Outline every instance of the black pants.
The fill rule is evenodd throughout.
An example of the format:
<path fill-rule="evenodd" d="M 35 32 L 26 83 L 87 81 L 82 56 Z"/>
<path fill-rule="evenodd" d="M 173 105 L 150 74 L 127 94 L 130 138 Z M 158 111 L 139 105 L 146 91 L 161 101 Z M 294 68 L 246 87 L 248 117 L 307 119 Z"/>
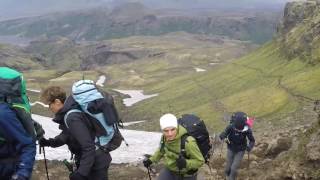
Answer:
<path fill-rule="evenodd" d="M 190 175 L 189 177 L 189 175 L 186 177 L 182 177 L 172 172 L 166 168 L 163 168 L 160 172 L 160 174 L 157 179 L 158 180 L 197 180 L 197 174 L 195 173 L 194 175 Z"/>
<path fill-rule="evenodd" d="M 0 161 L 0 179 L 3 180 L 10 180 L 15 170 L 15 163 L 1 163 Z"/>
<path fill-rule="evenodd" d="M 108 180 L 108 169 L 99 169 L 101 170 L 97 170 L 91 171 L 91 172 L 88 177 L 87 179 L 90 180 Z"/>
<path fill-rule="evenodd" d="M 88 180 L 108 180 L 108 169 L 112 160 L 110 153 L 106 153 L 100 150 L 97 150 L 96 152 L 95 163 L 94 163 L 88 176 L 87 177 Z M 77 167 L 79 167 L 80 161 L 78 161 L 76 160 Z"/>

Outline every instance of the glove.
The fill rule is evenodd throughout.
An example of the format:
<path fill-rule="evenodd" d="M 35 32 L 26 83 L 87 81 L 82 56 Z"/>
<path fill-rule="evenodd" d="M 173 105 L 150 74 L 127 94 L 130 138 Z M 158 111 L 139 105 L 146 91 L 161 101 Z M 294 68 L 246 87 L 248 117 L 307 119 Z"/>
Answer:
<path fill-rule="evenodd" d="M 36 133 L 36 137 L 38 141 L 39 140 L 42 139 L 45 133 L 44 129 L 42 127 L 38 122 L 34 121 L 33 122 Z"/>
<path fill-rule="evenodd" d="M 42 138 L 39 140 L 39 144 L 41 147 L 50 146 L 51 142 L 51 141 L 44 138 Z"/>
<path fill-rule="evenodd" d="M 70 174 L 69 177 L 70 180 L 87 180 L 87 178 L 81 175 L 79 174 L 81 173 L 75 172 L 74 172 Z"/>
<path fill-rule="evenodd" d="M 11 180 L 27 180 L 29 179 L 25 177 L 17 174 L 14 174 L 11 178 Z"/>
<path fill-rule="evenodd" d="M 252 149 L 250 146 L 247 146 L 246 151 L 250 152 Z"/>
<path fill-rule="evenodd" d="M 149 158 L 145 158 L 143 161 L 144 166 L 147 168 L 149 168 L 152 163 L 152 162 Z"/>
<path fill-rule="evenodd" d="M 180 169 L 186 168 L 186 159 L 181 155 L 179 155 L 179 157 L 176 162 L 176 164 L 178 168 L 178 169 L 182 170 Z"/>

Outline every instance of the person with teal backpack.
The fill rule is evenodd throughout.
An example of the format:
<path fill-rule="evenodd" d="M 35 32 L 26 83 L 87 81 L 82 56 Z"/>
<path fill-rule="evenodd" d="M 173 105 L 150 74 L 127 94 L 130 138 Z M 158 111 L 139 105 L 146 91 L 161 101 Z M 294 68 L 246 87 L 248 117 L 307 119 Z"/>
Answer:
<path fill-rule="evenodd" d="M 31 178 L 32 171 L 36 153 L 36 144 L 37 134 L 35 128 L 35 123 L 31 117 L 29 100 L 26 94 L 26 88 L 25 81 L 21 73 L 13 69 L 6 67 L 0 67 L 0 144 L 0 180 L 27 180 Z"/>

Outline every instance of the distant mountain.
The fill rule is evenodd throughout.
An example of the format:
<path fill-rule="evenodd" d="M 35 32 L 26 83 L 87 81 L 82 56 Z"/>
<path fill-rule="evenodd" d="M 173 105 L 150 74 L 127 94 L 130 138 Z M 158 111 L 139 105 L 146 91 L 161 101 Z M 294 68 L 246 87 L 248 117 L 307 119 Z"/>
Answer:
<path fill-rule="evenodd" d="M 101 6 L 106 4 L 106 1 L 102 0 L 46 0 L 30 0 L 26 1 L 16 0 L 1 0 L 0 3 L 0 20 L 17 18 L 21 17 L 36 16 L 42 15 L 55 12 L 68 11 L 80 9 L 85 9 L 93 7 Z"/>
<path fill-rule="evenodd" d="M 159 35 L 171 32 L 184 31 L 191 33 L 227 36 L 234 39 L 249 40 L 258 43 L 262 43 L 271 39 L 280 16 L 281 11 L 258 11 L 254 10 L 246 11 L 241 10 L 235 11 L 195 10 L 185 11 L 172 9 L 152 10 L 139 3 L 126 3 L 116 7 L 112 10 L 104 8 L 99 8 L 88 10 L 76 11 L 65 13 L 58 13 L 45 16 L 25 18 L 0 22 L 0 35 L 18 35 L 24 37 L 29 37 L 36 38 L 40 36 L 48 37 L 59 36 L 64 36 L 74 40 L 100 40 L 126 37 L 136 35 Z"/>
<path fill-rule="evenodd" d="M 230 9 L 282 9 L 285 4 L 285 3 L 290 0 L 274 0 L 270 1 L 260 0 L 223 0 L 225 1 L 217 0 L 160 0 L 162 1 L 156 0 L 111 0 L 113 1 L 109 1 L 111 5 L 115 6 L 130 2 L 137 2 L 141 3 L 150 8 L 157 9 L 164 8 L 187 9 L 201 8 L 218 9 L 225 9 L 223 10 Z"/>
<path fill-rule="evenodd" d="M 223 0 L 225 1 L 217 0 L 151 0 L 66 0 L 30 0 L 26 1 L 18 0 L 0 0 L 0 20 L 5 19 L 10 19 L 19 17 L 34 16 L 43 15 L 48 13 L 66 11 L 81 9 L 87 9 L 93 7 L 99 7 L 104 6 L 113 7 L 118 6 L 125 3 L 132 2 L 137 2 L 141 3 L 150 8 L 158 9 L 161 8 L 187 9 L 194 8 L 224 9 L 248 9 L 252 8 L 259 9 L 282 9 L 286 0 L 274 0 L 270 1 L 258 0 Z"/>

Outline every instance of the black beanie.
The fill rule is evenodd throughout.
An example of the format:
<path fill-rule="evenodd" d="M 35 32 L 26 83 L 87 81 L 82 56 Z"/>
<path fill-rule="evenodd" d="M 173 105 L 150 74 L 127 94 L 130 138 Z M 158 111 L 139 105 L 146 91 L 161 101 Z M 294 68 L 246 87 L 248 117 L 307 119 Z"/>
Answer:
<path fill-rule="evenodd" d="M 235 128 L 239 130 L 243 130 L 245 125 L 246 125 L 247 118 L 247 114 L 243 112 L 236 112 L 232 115 L 231 119 L 233 123 Z"/>

